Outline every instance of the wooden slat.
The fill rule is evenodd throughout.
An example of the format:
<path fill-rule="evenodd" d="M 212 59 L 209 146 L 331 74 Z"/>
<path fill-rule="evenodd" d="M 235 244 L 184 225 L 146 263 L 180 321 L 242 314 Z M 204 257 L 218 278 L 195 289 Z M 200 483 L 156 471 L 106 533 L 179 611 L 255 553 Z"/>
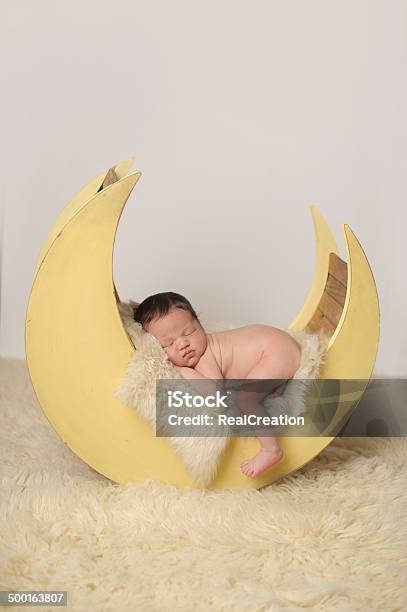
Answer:
<path fill-rule="evenodd" d="M 114 183 L 118 180 L 118 177 L 114 169 L 115 168 L 110 168 L 107 173 L 102 185 L 102 189 Z"/>
<path fill-rule="evenodd" d="M 334 253 L 330 253 L 328 277 L 325 288 L 315 313 L 305 329 L 309 333 L 316 333 L 321 330 L 330 336 L 333 335 L 341 317 L 346 297 L 347 285 L 347 264 Z"/>
<path fill-rule="evenodd" d="M 324 292 L 319 303 L 318 308 L 329 321 L 336 327 L 339 322 L 343 309 L 343 307 L 334 300 L 328 293 Z"/>
<path fill-rule="evenodd" d="M 329 273 L 337 280 L 346 287 L 347 285 L 347 264 L 339 257 L 334 253 L 330 253 L 329 264 Z"/>
<path fill-rule="evenodd" d="M 325 290 L 327 294 L 333 298 L 336 302 L 342 306 L 344 305 L 346 296 L 346 287 L 330 274 L 328 274 L 328 278 Z"/>
<path fill-rule="evenodd" d="M 330 338 L 335 331 L 336 327 L 324 316 L 323 312 L 317 309 L 314 315 L 308 325 L 306 326 L 305 331 L 312 334 L 320 331 L 321 330 L 325 332 Z"/>

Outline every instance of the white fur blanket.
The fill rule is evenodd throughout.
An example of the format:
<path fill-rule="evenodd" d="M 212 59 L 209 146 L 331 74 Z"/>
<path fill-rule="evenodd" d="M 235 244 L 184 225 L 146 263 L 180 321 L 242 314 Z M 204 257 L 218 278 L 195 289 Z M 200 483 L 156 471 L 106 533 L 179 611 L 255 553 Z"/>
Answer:
<path fill-rule="evenodd" d="M 123 324 L 136 348 L 124 374 L 124 381 L 114 393 L 116 398 L 137 410 L 138 414 L 150 422 L 155 432 L 156 416 L 156 379 L 179 379 L 184 380 L 170 361 L 165 351 L 154 337 L 143 330 L 142 326 L 133 319 L 133 309 L 136 303 L 130 300 L 128 303 L 119 303 L 119 310 Z M 300 345 L 302 350 L 300 366 L 294 376 L 295 384 L 289 381 L 283 394 L 272 398 L 268 396 L 264 402 L 265 409 L 271 415 L 282 413 L 298 416 L 304 409 L 304 396 L 309 384 L 308 380 L 316 378 L 323 361 L 329 339 L 325 334 L 311 334 L 286 330 Z M 221 437 L 218 426 L 216 430 L 217 435 L 205 437 L 188 436 L 182 437 L 170 437 L 170 441 L 181 458 L 195 481 L 204 486 L 210 484 L 216 474 L 221 456 L 227 445 L 229 438 L 229 429 L 226 425 Z M 229 324 L 219 324 L 206 327 L 208 332 L 236 327 Z M 191 416 L 197 413 L 191 407 L 190 412 Z M 189 381 L 185 381 L 185 385 L 189 385 Z M 188 414 L 187 408 L 183 414 Z"/>

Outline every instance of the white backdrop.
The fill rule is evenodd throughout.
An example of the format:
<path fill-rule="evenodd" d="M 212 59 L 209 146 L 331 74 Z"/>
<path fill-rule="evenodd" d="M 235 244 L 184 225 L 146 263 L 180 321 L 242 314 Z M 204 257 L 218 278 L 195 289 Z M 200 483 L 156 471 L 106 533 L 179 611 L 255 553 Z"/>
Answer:
<path fill-rule="evenodd" d="M 185 294 L 206 322 L 224 320 L 241 324 L 259 322 L 285 327 L 292 321 L 305 300 L 312 280 L 315 260 L 314 233 L 309 204 L 317 204 L 335 234 L 343 259 L 347 259 L 340 223 L 348 223 L 364 247 L 376 279 L 381 307 L 381 343 L 375 372 L 382 375 L 403 376 L 407 374 L 405 239 L 407 176 L 406 68 L 407 42 L 407 3 L 398 0 L 308 1 L 164 1 L 40 1 L 20 0 L 3 6 L 2 103 L 3 130 L 1 203 L 5 206 L 2 263 L 0 355 L 23 357 L 25 312 L 37 256 L 54 218 L 81 187 L 105 168 L 134 154 L 142 175 L 121 217 L 114 253 L 114 275 L 120 298 L 141 300 L 149 294 L 169 290 Z"/>

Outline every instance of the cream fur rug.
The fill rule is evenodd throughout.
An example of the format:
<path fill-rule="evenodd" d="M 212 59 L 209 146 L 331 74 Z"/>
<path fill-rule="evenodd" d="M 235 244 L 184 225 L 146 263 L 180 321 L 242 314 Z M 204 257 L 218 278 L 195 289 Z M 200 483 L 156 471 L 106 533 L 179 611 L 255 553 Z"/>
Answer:
<path fill-rule="evenodd" d="M 51 427 L 36 402 L 24 360 L 1 359 L 0 364 L 0 461 L 1 483 L 0 516 L 0 589 L 67 589 L 70 609 L 75 612 L 148 612 L 233 611 L 246 612 L 320 610 L 357 612 L 407 610 L 407 482 L 406 439 L 338 438 L 306 467 L 261 490 L 208 491 L 187 488 L 183 490 L 151 480 L 141 485 L 116 485 L 92 470 L 68 449 Z"/>
<path fill-rule="evenodd" d="M 133 408 L 151 423 L 152 428 L 155 432 L 156 408 L 156 379 L 180 379 L 185 390 L 196 393 L 190 382 L 183 379 L 171 362 L 157 340 L 151 335 L 145 332 L 140 324 L 133 320 L 133 307 L 137 304 L 131 300 L 127 303 L 119 303 L 119 311 L 123 324 L 136 348 L 123 376 L 125 381 L 114 391 L 116 398 Z M 323 361 L 329 338 L 324 334 L 310 334 L 285 330 L 300 343 L 302 350 L 300 366 L 293 378 L 296 382 L 289 381 L 283 395 L 272 398 L 268 396 L 263 403 L 270 416 L 281 414 L 299 415 L 305 409 L 304 398 L 308 387 L 316 376 Z M 224 432 L 214 426 L 214 437 L 198 437 L 193 435 L 182 437 L 169 437 L 175 450 L 180 456 L 195 482 L 204 486 L 210 484 L 221 464 L 221 458 L 229 439 L 231 429 L 225 425 Z M 236 325 L 220 323 L 205 327 L 208 332 L 232 328 Z M 197 411 L 193 408 L 184 407 L 182 414 L 193 416 Z M 217 409 L 206 409 L 207 415 L 213 414 Z M 233 380 L 228 387 L 232 390 Z M 203 408 L 200 413 L 206 413 Z"/>

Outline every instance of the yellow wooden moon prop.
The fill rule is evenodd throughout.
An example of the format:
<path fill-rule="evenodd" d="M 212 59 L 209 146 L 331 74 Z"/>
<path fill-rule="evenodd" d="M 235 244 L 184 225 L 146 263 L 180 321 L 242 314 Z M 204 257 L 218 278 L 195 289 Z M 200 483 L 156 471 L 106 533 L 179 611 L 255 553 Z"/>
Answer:
<path fill-rule="evenodd" d="M 51 229 L 39 257 L 27 308 L 25 338 L 27 362 L 31 380 L 39 402 L 50 423 L 69 447 L 95 470 L 117 483 L 138 482 L 153 478 L 179 486 L 199 487 L 192 479 L 167 438 L 156 437 L 151 425 L 130 408 L 116 400 L 112 392 L 122 383 L 126 367 L 135 348 L 122 324 L 117 304 L 118 297 L 113 280 L 113 252 L 115 236 L 122 211 L 140 176 L 139 172 L 127 173 L 133 160 L 126 160 L 99 175 L 80 192 L 63 210 Z M 312 206 L 317 241 L 317 261 L 312 287 L 304 306 L 289 328 L 313 331 L 324 329 L 331 337 L 321 378 L 370 378 L 376 357 L 379 334 L 379 308 L 374 279 L 362 248 L 348 226 L 343 226 L 348 259 L 348 265 L 338 257 L 335 242 L 319 211 Z M 318 454 L 333 438 L 336 425 L 322 436 L 297 438 L 287 437 L 279 439 L 286 455 L 281 462 L 255 479 L 247 478 L 240 471 L 240 462 L 258 450 L 256 438 L 232 438 L 222 458 L 218 475 L 209 488 L 260 488 L 299 468 Z M 343 403 L 345 409 L 338 411 L 338 424 L 351 412 L 363 393 L 361 388 L 352 401 Z"/>

